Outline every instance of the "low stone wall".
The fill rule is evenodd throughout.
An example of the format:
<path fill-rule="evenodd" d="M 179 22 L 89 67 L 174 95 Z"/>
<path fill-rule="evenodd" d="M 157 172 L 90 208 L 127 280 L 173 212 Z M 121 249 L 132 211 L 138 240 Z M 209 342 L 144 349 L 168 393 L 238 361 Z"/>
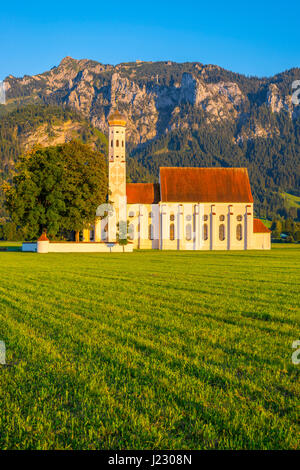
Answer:
<path fill-rule="evenodd" d="M 111 243 L 99 243 L 93 242 L 89 243 L 57 242 L 39 241 L 35 243 L 23 243 L 22 248 L 23 252 L 51 253 L 99 253 L 101 252 L 106 253 L 129 252 L 133 251 L 133 244 L 124 245 L 120 245 Z"/>
<path fill-rule="evenodd" d="M 74 243 L 70 242 L 62 243 L 48 242 L 48 252 L 55 253 L 84 253 L 107 252 L 132 252 L 134 248 L 130 245 L 126 245 L 122 246 L 117 244 L 101 243 L 92 242 L 90 243 Z M 45 242 L 37 242 L 40 243 L 47 243 Z"/>

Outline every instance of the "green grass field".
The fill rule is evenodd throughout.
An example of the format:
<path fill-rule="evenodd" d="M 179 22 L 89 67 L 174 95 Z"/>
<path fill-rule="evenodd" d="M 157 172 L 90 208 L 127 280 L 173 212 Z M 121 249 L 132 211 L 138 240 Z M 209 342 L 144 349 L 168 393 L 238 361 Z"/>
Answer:
<path fill-rule="evenodd" d="M 300 208 L 300 197 L 295 195 L 284 192 L 285 193 L 281 193 L 281 195 L 284 199 L 288 206 L 289 207 L 293 207 Z"/>
<path fill-rule="evenodd" d="M 299 339 L 299 301 L 300 245 L 275 246 L 270 252 L 136 252 L 132 254 L 46 254 L 0 253 L 0 339 L 6 342 L 8 367 L 0 366 L 0 449 L 296 449 L 299 445 L 299 366 L 292 363 L 292 342 Z"/>

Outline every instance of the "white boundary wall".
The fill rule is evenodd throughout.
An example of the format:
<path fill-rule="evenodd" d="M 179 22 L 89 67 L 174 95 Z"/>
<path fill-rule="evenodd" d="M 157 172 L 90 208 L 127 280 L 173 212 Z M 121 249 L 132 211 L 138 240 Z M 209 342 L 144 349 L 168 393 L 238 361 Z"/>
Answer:
<path fill-rule="evenodd" d="M 36 243 L 23 243 L 22 248 L 23 252 L 51 253 L 106 253 L 129 252 L 133 252 L 133 244 L 123 245 L 104 243 L 94 243 L 96 242 L 87 243 L 57 242 L 39 241 Z"/>

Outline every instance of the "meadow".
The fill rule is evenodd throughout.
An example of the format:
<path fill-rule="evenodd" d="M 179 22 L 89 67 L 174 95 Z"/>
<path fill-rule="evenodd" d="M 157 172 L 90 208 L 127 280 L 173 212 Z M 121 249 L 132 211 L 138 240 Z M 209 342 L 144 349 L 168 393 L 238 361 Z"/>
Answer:
<path fill-rule="evenodd" d="M 0 252 L 0 339 L 6 342 L 7 366 L 0 366 L 0 449 L 299 449 L 299 366 L 292 363 L 292 343 L 299 338 L 300 312 L 299 305 L 300 245 L 276 245 L 268 252 L 171 252 L 143 251 L 126 254 L 52 254 L 42 255 L 13 252 Z"/>
<path fill-rule="evenodd" d="M 285 193 L 281 193 L 281 195 L 284 199 L 288 207 L 291 207 L 300 208 L 300 197 L 289 193 L 283 192 Z"/>

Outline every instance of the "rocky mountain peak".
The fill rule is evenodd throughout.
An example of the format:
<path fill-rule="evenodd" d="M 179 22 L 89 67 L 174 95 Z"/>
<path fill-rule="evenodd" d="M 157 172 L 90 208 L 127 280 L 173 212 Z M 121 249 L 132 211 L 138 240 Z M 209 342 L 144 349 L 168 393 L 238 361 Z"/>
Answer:
<path fill-rule="evenodd" d="M 71 57 L 69 56 L 67 56 L 63 58 L 60 63 L 59 66 L 63 66 L 71 64 L 73 64 L 74 62 L 78 62 L 78 60 L 74 59 Z"/>
<path fill-rule="evenodd" d="M 238 123 L 247 119 L 252 107 L 266 103 L 273 113 L 287 112 L 293 117 L 297 115 L 291 102 L 291 89 L 288 94 L 282 87 L 282 83 L 289 78 L 289 71 L 276 77 L 276 83 L 270 79 L 249 78 L 225 70 L 217 66 L 198 63 L 150 62 L 139 61 L 119 64 L 115 67 L 86 59 L 78 60 L 68 56 L 63 58 L 58 67 L 39 75 L 17 79 L 12 77 L 7 77 L 7 98 L 16 105 L 22 100 L 27 99 L 31 102 L 41 102 L 58 105 L 67 105 L 79 111 L 89 119 L 91 123 L 102 131 L 107 132 L 107 116 L 112 106 L 117 102 L 120 110 L 126 114 L 128 121 L 128 138 L 137 145 L 156 138 L 173 129 L 184 129 L 198 124 L 192 122 L 191 113 L 185 111 L 187 106 L 191 106 L 196 114 L 200 112 L 204 113 L 206 122 L 213 123 L 227 121 Z M 293 75 L 297 74 L 297 69 L 293 69 Z"/>

